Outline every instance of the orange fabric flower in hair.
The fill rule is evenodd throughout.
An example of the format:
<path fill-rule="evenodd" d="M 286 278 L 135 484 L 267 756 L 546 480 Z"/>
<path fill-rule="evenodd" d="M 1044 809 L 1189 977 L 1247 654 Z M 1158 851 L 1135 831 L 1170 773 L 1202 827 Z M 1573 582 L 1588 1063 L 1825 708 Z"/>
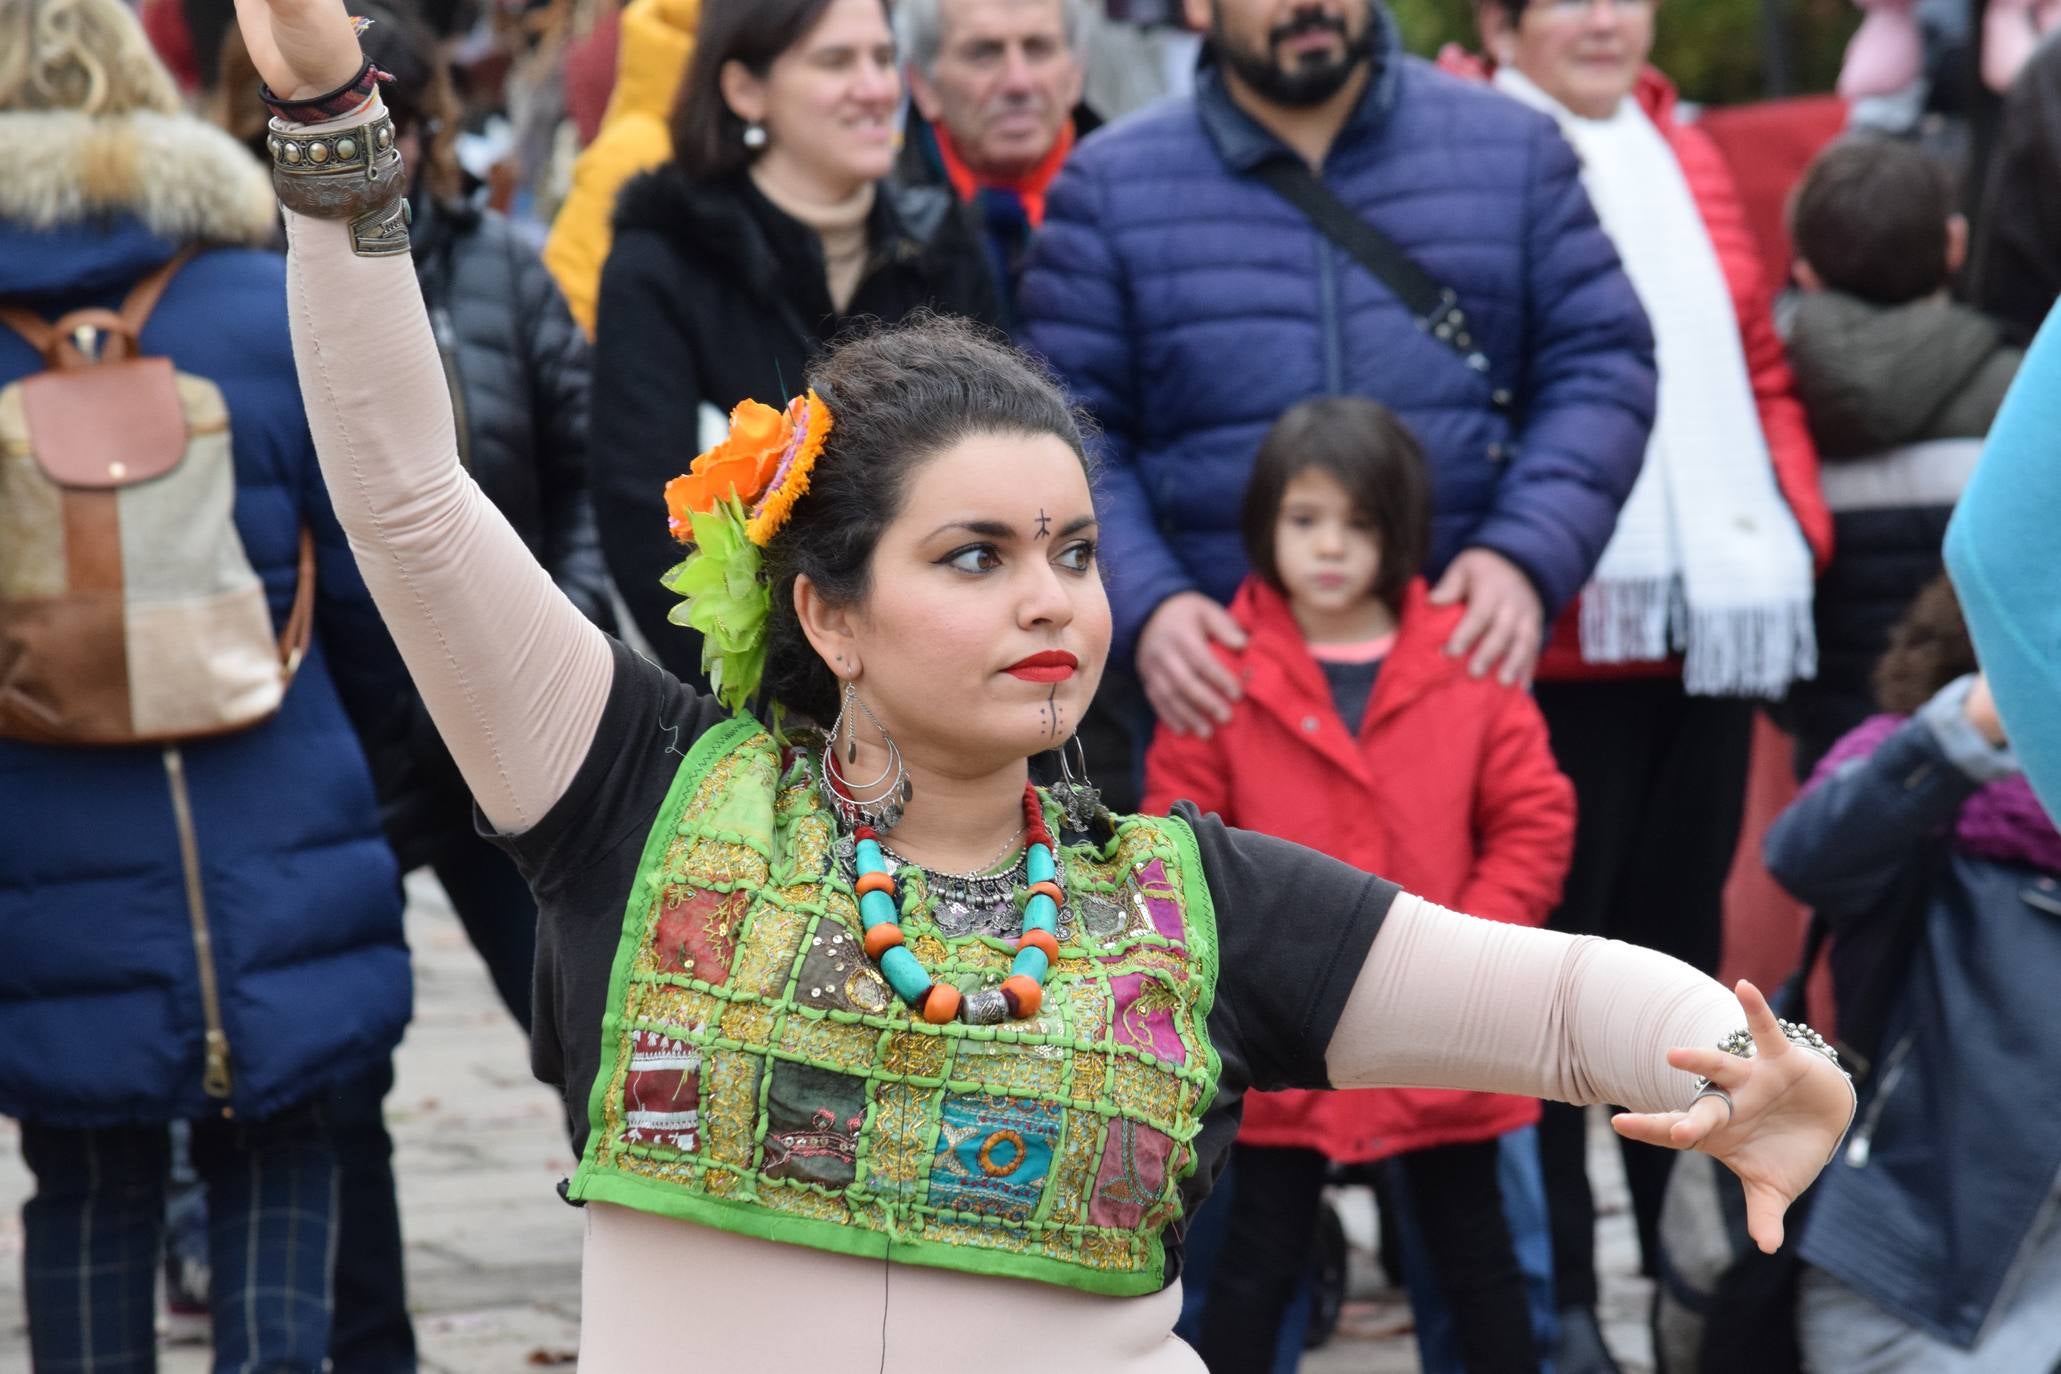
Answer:
<path fill-rule="evenodd" d="M 682 542 L 692 542 L 691 515 L 709 513 L 734 498 L 747 513 L 746 532 L 751 543 L 762 548 L 786 522 L 796 501 L 809 489 L 810 475 L 832 425 L 830 410 L 812 390 L 794 399 L 784 412 L 748 399 L 732 411 L 729 437 L 694 460 L 688 473 L 669 481 L 665 490 L 671 534 Z"/>
<path fill-rule="evenodd" d="M 756 502 L 778 467 L 793 429 L 782 411 L 749 399 L 731 411 L 729 434 L 722 443 L 694 458 L 688 472 L 668 482 L 665 491 L 671 533 L 683 543 L 691 540 L 690 514 L 697 512 L 706 513 L 733 496 L 748 507 Z"/>

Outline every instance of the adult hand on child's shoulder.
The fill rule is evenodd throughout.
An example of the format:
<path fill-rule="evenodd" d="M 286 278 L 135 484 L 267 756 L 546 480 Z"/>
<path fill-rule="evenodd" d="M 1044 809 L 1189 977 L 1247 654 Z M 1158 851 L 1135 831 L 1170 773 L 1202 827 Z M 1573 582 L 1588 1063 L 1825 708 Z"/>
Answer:
<path fill-rule="evenodd" d="M 1474 547 L 1456 556 L 1429 596 L 1433 604 L 1463 604 L 1466 611 L 1445 648 L 1449 656 L 1469 658 L 1468 671 L 1478 679 L 1496 670 L 1505 685 L 1529 685 L 1543 642 L 1543 604 L 1528 575 L 1506 556 L 1485 547 Z"/>
<path fill-rule="evenodd" d="M 1725 1095 L 1700 1096 L 1687 1110 L 1661 1113 L 1622 1113 L 1612 1118 L 1613 1127 L 1625 1137 L 1669 1148 L 1701 1150 L 1720 1160 L 1738 1176 L 1745 1190 L 1748 1232 L 1762 1251 L 1772 1254 L 1783 1242 L 1783 1214 L 1828 1162 L 1853 1118 L 1856 1099 L 1851 1081 L 1826 1055 L 1790 1042 L 1759 991 L 1743 979 L 1735 988 L 1754 1041 L 1754 1055 L 1745 1059 L 1715 1048 L 1675 1048 L 1666 1055 L 1671 1066 L 1701 1076 Z"/>
<path fill-rule="evenodd" d="M 1227 723 L 1241 691 L 1236 676 L 1217 656 L 1212 646 L 1219 643 L 1233 650 L 1244 648 L 1246 634 L 1225 608 L 1201 592 L 1187 591 L 1170 596 L 1153 611 L 1140 636 L 1136 659 L 1141 682 L 1158 719 L 1178 733 L 1208 737 L 1216 726 Z"/>

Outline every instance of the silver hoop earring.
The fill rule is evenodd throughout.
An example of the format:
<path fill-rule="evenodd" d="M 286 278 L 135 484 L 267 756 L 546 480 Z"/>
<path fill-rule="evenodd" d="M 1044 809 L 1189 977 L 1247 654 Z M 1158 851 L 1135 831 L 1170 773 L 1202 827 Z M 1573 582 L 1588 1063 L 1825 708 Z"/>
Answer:
<path fill-rule="evenodd" d="M 864 825 L 882 833 L 892 830 L 901 820 L 914 790 L 901 751 L 888 731 L 859 696 L 854 684 L 847 683 L 824 749 L 820 788 L 827 803 L 848 827 Z M 856 720 L 847 720 L 854 705 L 878 734 L 888 757 L 882 771 L 874 779 L 855 783 L 844 773 L 844 765 L 857 760 Z M 839 758 L 840 741 L 844 741 L 845 754 L 842 765 Z"/>
<path fill-rule="evenodd" d="M 1085 833 L 1103 810 L 1100 790 L 1092 784 L 1089 778 L 1084 745 L 1076 733 L 1058 751 L 1062 779 L 1047 789 L 1073 830 Z M 1069 762 L 1068 749 L 1077 752 L 1080 767 L 1077 775 Z"/>
<path fill-rule="evenodd" d="M 742 144 L 748 149 L 754 151 L 762 150 L 768 144 L 768 134 L 763 125 L 755 120 L 746 124 L 742 136 Z"/>

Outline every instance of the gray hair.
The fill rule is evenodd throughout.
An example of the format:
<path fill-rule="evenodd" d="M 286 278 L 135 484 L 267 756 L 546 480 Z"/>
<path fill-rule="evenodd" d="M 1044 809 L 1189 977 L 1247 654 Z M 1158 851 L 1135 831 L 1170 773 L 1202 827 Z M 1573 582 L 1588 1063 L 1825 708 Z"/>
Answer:
<path fill-rule="evenodd" d="M 931 74 L 944 44 L 943 0 L 895 0 L 893 25 L 901 57 L 909 65 L 927 77 Z M 1081 54 L 1086 14 L 1083 0 L 1058 0 L 1062 14 L 1062 29 L 1069 48 L 1078 58 Z"/>

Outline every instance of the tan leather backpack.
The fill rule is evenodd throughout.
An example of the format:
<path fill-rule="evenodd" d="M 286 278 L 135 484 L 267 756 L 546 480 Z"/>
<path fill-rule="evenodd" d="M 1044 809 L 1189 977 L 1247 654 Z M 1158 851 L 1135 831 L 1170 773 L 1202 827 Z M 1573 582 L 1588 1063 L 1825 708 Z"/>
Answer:
<path fill-rule="evenodd" d="M 213 382 L 175 370 L 170 358 L 141 356 L 137 339 L 169 280 L 193 253 L 190 249 L 136 284 L 118 312 L 85 308 L 51 323 L 24 309 L 0 307 L 0 321 L 34 345 L 46 366 L 0 389 L 0 737 L 41 743 L 115 745 L 179 741 L 245 729 L 276 713 L 310 639 L 315 578 L 312 536 L 302 530 L 297 592 L 283 632 L 275 638 L 263 586 L 251 566 L 233 520 L 236 486 L 226 403 Z"/>

